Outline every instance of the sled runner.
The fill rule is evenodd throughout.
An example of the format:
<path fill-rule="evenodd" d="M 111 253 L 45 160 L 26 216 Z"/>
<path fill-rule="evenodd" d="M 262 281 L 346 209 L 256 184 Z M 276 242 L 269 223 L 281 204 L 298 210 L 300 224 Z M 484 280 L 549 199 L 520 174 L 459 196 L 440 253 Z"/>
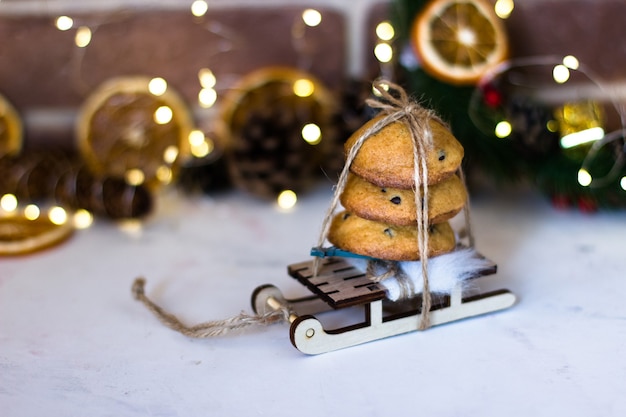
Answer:
<path fill-rule="evenodd" d="M 317 275 L 313 274 L 313 260 L 288 266 L 288 273 L 308 288 L 314 295 L 296 299 L 286 299 L 277 287 L 270 285 L 258 287 L 254 292 L 252 298 L 252 308 L 259 314 L 287 306 L 293 313 L 290 318 L 290 336 L 292 344 L 300 351 L 307 354 L 319 354 L 417 330 L 421 312 L 420 296 L 407 300 L 394 302 L 387 299 L 384 286 L 367 278 L 366 273 L 358 269 L 341 257 L 327 257 L 320 259 L 321 267 Z M 507 290 L 500 290 L 467 296 L 463 295 L 463 283 L 459 283 L 451 294 L 439 297 L 432 303 L 430 311 L 430 322 L 433 326 L 500 310 L 510 307 L 515 303 L 515 295 Z M 326 330 L 314 314 L 355 306 L 364 306 L 364 321 L 352 325 Z M 497 269 L 494 263 L 491 267 L 478 271 L 472 279 L 494 274 Z"/>

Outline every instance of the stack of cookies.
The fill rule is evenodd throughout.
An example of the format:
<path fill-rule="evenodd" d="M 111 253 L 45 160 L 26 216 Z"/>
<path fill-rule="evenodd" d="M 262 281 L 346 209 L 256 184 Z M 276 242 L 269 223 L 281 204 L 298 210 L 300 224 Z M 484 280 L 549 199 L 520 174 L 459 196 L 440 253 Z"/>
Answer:
<path fill-rule="evenodd" d="M 418 246 L 417 210 L 415 192 L 421 193 L 423 202 L 423 188 L 415 190 L 413 142 L 409 130 L 403 122 L 392 122 L 365 140 L 350 167 L 350 173 L 339 198 L 345 210 L 335 214 L 328 233 L 328 240 L 337 247 L 343 250 L 380 259 L 394 261 L 416 261 L 422 258 Z M 461 180 L 456 174 L 460 166 L 464 152 L 463 147 L 445 126 L 433 119 L 429 123 L 433 138 L 433 147 L 425 154 L 428 178 L 428 258 L 453 251 L 456 246 L 455 235 L 448 221 L 463 209 L 467 199 L 467 192 Z M 345 145 L 346 150 L 350 150 L 359 137 L 384 116 L 378 116 L 354 133 Z"/>

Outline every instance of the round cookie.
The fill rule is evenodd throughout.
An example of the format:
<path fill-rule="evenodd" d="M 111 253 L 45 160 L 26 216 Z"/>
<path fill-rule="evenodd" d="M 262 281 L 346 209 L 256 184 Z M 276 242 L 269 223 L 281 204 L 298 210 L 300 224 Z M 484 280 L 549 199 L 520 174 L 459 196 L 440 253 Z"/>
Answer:
<path fill-rule="evenodd" d="M 403 122 L 392 122 L 364 141 L 350 167 L 351 171 L 364 178 L 368 181 L 382 187 L 392 187 L 406 189 L 411 189 L 414 185 L 413 143 L 409 130 Z M 463 147 L 456 139 L 447 128 L 437 121 L 430 120 L 429 124 L 433 135 L 433 146 L 426 155 L 428 174 L 428 184 L 434 184 L 452 175 L 460 166 L 464 153 Z M 360 136 L 385 116 L 379 115 L 368 122 L 353 134 L 345 143 L 345 149 L 348 153 Z"/>
<path fill-rule="evenodd" d="M 347 251 L 380 259 L 398 261 L 412 261 L 420 259 L 417 241 L 417 228 L 413 226 L 396 226 L 361 218 L 347 211 L 343 211 L 334 216 L 327 239 L 334 245 Z M 451 227 L 446 221 L 429 227 L 428 257 L 432 257 L 452 251 L 456 244 L 454 233 Z"/>
<path fill-rule="evenodd" d="M 380 187 L 353 174 L 349 174 L 345 188 L 340 197 L 343 207 L 349 211 L 363 218 L 401 226 L 417 225 L 417 218 L 414 191 L 390 187 Z M 448 220 L 457 214 L 465 205 L 467 198 L 467 192 L 460 178 L 456 174 L 428 188 L 428 216 L 430 224 L 440 223 Z"/>

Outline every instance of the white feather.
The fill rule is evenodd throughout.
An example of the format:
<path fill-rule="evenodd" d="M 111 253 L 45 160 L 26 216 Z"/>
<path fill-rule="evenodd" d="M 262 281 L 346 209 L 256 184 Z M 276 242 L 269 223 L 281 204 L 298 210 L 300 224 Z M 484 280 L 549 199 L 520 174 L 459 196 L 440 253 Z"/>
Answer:
<path fill-rule="evenodd" d="M 449 294 L 456 284 L 474 276 L 477 271 L 487 268 L 492 265 L 490 261 L 479 256 L 474 249 L 467 248 L 458 250 L 428 259 L 428 280 L 430 292 L 435 293 Z M 420 261 L 400 262 L 400 267 L 412 282 L 415 293 L 410 295 L 416 295 L 423 291 L 422 265 Z M 387 295 L 390 300 L 395 301 L 401 296 L 401 286 L 396 277 L 390 277 L 380 282 L 387 289 Z M 367 260 L 353 258 L 349 261 L 359 269 L 365 271 L 367 266 Z"/>

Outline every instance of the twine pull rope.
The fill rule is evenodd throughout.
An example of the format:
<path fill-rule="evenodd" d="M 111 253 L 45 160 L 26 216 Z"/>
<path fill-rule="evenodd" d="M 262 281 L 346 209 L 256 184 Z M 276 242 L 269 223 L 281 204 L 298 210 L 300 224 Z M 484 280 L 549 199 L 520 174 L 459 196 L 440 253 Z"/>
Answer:
<path fill-rule="evenodd" d="M 350 167 L 364 142 L 386 126 L 397 121 L 405 123 L 410 133 L 413 144 L 414 179 L 417 226 L 417 243 L 421 261 L 423 283 L 422 306 L 419 327 L 420 331 L 430 327 L 429 313 L 431 306 L 431 297 L 428 280 L 428 170 L 426 160 L 426 154 L 433 146 L 433 138 L 429 123 L 432 119 L 445 125 L 436 114 L 411 100 L 405 90 L 396 84 L 387 81 L 379 80 L 374 82 L 373 86 L 379 94 L 380 99 L 367 99 L 366 104 L 375 109 L 379 109 L 384 116 L 374 123 L 359 136 L 347 154 L 345 164 L 340 176 L 330 205 L 322 223 L 322 229 L 317 244 L 318 248 L 322 246 L 326 240 L 333 215 L 340 200 L 340 196 L 346 185 Z M 387 270 L 380 275 L 371 275 L 376 268 L 368 266 L 368 274 L 373 281 L 381 281 L 397 272 L 399 268 L 386 263 Z M 313 272 L 317 274 L 319 267 L 319 258 L 315 258 Z M 423 195 L 423 203 L 419 195 Z M 395 92 L 397 97 L 391 93 Z"/>
<path fill-rule="evenodd" d="M 198 338 L 207 338 L 221 336 L 225 335 L 231 332 L 254 326 L 268 325 L 283 322 L 288 322 L 292 312 L 287 307 L 282 307 L 263 314 L 253 315 L 242 312 L 238 315 L 224 320 L 210 321 L 202 323 L 192 326 L 188 326 L 183 323 L 175 316 L 167 312 L 148 298 L 145 294 L 145 278 L 138 278 L 133 282 L 132 291 L 134 298 L 146 306 L 159 320 L 163 324 L 167 327 L 189 337 Z"/>

